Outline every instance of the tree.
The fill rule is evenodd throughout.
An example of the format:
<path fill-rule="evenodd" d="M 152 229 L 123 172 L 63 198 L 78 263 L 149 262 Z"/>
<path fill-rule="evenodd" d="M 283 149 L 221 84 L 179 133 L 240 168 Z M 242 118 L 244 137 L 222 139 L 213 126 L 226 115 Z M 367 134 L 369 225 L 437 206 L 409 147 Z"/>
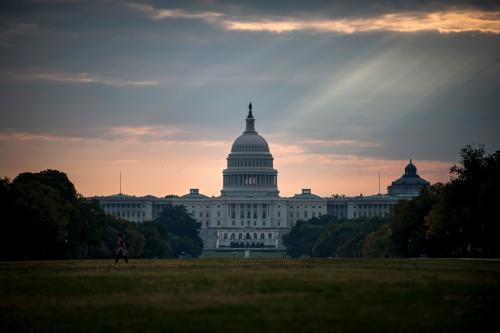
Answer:
<path fill-rule="evenodd" d="M 65 175 L 57 171 L 49 170 L 38 174 L 26 173 L 17 176 L 12 183 L 11 193 L 13 202 L 12 207 L 15 218 L 7 222 L 11 241 L 8 257 L 21 259 L 34 258 L 44 259 L 57 258 L 64 258 L 68 244 L 68 229 L 74 210 L 73 202 L 77 197 L 74 188 Z"/>
<path fill-rule="evenodd" d="M 320 236 L 325 226 L 338 220 L 334 217 L 324 215 L 318 218 L 314 217 L 307 221 L 300 220 L 291 228 L 290 232 L 283 237 L 284 244 L 286 247 L 288 255 L 292 257 L 308 256 L 312 256 L 312 248 Z"/>
<path fill-rule="evenodd" d="M 166 206 L 158 218 L 154 222 L 158 223 L 163 233 L 167 234 L 170 245 L 163 244 L 171 250 L 171 256 L 178 257 L 183 253 L 197 258 L 202 252 L 203 248 L 203 242 L 199 235 L 201 224 L 191 217 L 184 206 Z"/>
<path fill-rule="evenodd" d="M 500 256 L 500 245 L 497 239 L 500 229 L 500 208 L 498 204 L 500 197 L 500 150 L 490 155 L 486 155 L 484 146 L 475 147 L 468 145 L 460 151 L 461 161 L 450 169 L 451 181 L 445 185 L 444 189 L 436 204 L 429 213 L 426 219 L 427 235 L 429 239 L 430 251 L 433 256 L 467 256 L 496 257 Z"/>
<path fill-rule="evenodd" d="M 321 234 L 321 235 L 314 245 L 312 251 L 313 257 L 361 257 L 363 254 L 363 246 L 368 235 L 378 229 L 386 220 L 380 217 L 375 217 L 371 218 L 361 218 L 353 220 L 346 220 L 331 224 L 326 227 Z"/>
<path fill-rule="evenodd" d="M 390 226 L 391 254 L 398 257 L 417 257 L 421 255 L 426 254 L 427 250 L 426 229 L 425 220 L 431 208 L 432 208 L 443 189 L 443 185 L 439 183 L 433 185 L 428 189 L 423 190 L 419 196 L 412 200 L 401 200 L 395 208 L 393 217 L 390 221 Z"/>
<path fill-rule="evenodd" d="M 391 254 L 391 244 L 390 239 L 391 235 L 391 231 L 389 223 L 385 223 L 377 230 L 367 235 L 363 245 L 363 257 L 389 257 Z"/>

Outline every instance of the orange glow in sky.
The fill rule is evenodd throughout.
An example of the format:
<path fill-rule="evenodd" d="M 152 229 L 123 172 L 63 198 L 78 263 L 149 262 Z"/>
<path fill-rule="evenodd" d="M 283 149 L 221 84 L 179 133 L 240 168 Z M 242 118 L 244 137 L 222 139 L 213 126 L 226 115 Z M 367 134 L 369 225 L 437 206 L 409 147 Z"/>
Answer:
<path fill-rule="evenodd" d="M 190 141 L 157 139 L 145 140 L 137 140 L 135 135 L 149 133 L 149 129 L 141 127 L 137 129 L 118 129 L 122 133 L 127 133 L 128 137 L 116 140 L 74 138 L 16 133 L 0 135 L 0 152 L 2 159 L 0 166 L 0 174 L 13 179 L 18 173 L 26 171 L 35 172 L 50 168 L 60 170 L 67 173 L 79 192 L 86 196 L 115 194 L 119 192 L 119 175 L 122 171 L 122 192 L 131 195 L 147 195 L 164 196 L 168 194 L 182 195 L 188 192 L 189 188 L 199 188 L 202 194 L 218 196 L 222 185 L 222 171 L 226 166 L 226 158 L 231 149 L 232 141 Z M 357 195 L 362 194 L 376 194 L 378 190 L 378 173 L 381 172 L 381 192 L 385 193 L 388 185 L 403 174 L 407 160 L 386 160 L 345 155 L 327 155 L 311 153 L 298 146 L 277 143 L 268 140 L 278 173 L 278 184 L 281 196 L 290 196 L 299 192 L 303 188 L 311 188 L 317 195 L 328 196 L 335 194 Z M 432 183 L 448 181 L 448 172 L 451 162 L 415 161 L 421 176 Z"/>

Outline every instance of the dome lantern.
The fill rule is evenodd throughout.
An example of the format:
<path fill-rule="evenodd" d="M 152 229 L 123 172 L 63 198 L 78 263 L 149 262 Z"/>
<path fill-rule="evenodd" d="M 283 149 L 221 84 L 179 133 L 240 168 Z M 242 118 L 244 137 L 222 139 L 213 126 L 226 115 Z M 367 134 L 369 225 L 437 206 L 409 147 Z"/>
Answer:
<path fill-rule="evenodd" d="M 249 106 L 249 111 L 248 115 L 246 119 L 246 128 L 245 133 L 249 133 L 254 132 L 256 133 L 254 123 L 255 120 L 252 113 L 252 104 L 250 101 Z"/>
<path fill-rule="evenodd" d="M 412 163 L 412 159 L 410 159 L 409 163 L 405 168 L 405 176 L 410 177 L 418 176 L 417 175 L 417 170 L 416 166 Z"/>

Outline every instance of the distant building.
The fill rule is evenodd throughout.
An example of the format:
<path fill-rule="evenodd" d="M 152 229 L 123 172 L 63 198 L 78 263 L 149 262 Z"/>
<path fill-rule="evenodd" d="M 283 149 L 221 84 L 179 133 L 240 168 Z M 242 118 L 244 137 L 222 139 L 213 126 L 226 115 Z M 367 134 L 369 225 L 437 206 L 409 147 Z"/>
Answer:
<path fill-rule="evenodd" d="M 311 189 L 302 189 L 301 193 L 289 198 L 279 197 L 278 182 L 278 171 L 273 168 L 273 158 L 266 140 L 255 131 L 255 122 L 250 104 L 245 131 L 234 142 L 227 158 L 227 167 L 223 171 L 223 185 L 220 197 L 209 197 L 200 193 L 195 187 L 189 193 L 182 196 L 170 195 L 160 199 L 153 196 L 137 197 L 120 194 L 99 198 L 101 205 L 106 213 L 120 218 L 139 223 L 157 218 L 167 205 L 183 205 L 191 216 L 202 224 L 200 235 L 204 242 L 204 250 L 232 250 L 242 248 L 251 248 L 263 250 L 283 250 L 282 237 L 300 220 L 306 220 L 328 214 L 343 219 L 352 219 L 361 217 L 390 216 L 394 206 L 401 197 L 412 194 L 415 189 L 411 187 L 412 192 L 404 194 L 404 187 L 399 190 L 398 195 L 381 195 L 350 197 L 338 197 L 323 198 L 312 193 Z"/>
<path fill-rule="evenodd" d="M 418 196 L 421 191 L 430 187 L 430 183 L 422 178 L 417 174 L 417 170 L 416 166 L 412 163 L 411 159 L 408 164 L 405 168 L 405 174 L 400 178 L 392 182 L 392 183 L 387 189 L 388 194 L 393 196 L 402 197 L 414 197 Z"/>

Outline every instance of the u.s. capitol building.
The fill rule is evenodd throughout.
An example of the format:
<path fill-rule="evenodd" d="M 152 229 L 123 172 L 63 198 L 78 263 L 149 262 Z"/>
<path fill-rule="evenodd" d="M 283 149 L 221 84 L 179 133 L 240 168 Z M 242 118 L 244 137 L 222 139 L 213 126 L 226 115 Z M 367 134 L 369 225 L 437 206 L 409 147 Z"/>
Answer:
<path fill-rule="evenodd" d="M 416 174 L 416 168 L 411 161 L 405 170 L 405 175 L 390 186 L 387 195 L 348 197 L 340 196 L 324 198 L 312 193 L 310 189 L 303 189 L 301 193 L 289 198 L 280 197 L 278 187 L 278 172 L 273 166 L 273 158 L 266 140 L 255 131 L 255 121 L 250 103 L 244 132 L 234 142 L 227 158 L 227 168 L 223 170 L 223 185 L 220 197 L 209 197 L 199 193 L 199 189 L 191 189 L 189 193 L 180 197 L 172 195 L 161 198 L 151 196 L 139 197 L 120 194 L 98 198 L 106 213 L 120 218 L 139 223 L 157 218 L 164 207 L 168 205 L 184 205 L 191 216 L 201 223 L 201 236 L 206 250 L 231 250 L 244 247 L 268 250 L 283 250 L 282 238 L 298 220 L 305 220 L 327 214 L 345 219 L 378 216 L 390 216 L 392 209 L 399 199 L 417 196 L 422 188 L 430 185 Z"/>

